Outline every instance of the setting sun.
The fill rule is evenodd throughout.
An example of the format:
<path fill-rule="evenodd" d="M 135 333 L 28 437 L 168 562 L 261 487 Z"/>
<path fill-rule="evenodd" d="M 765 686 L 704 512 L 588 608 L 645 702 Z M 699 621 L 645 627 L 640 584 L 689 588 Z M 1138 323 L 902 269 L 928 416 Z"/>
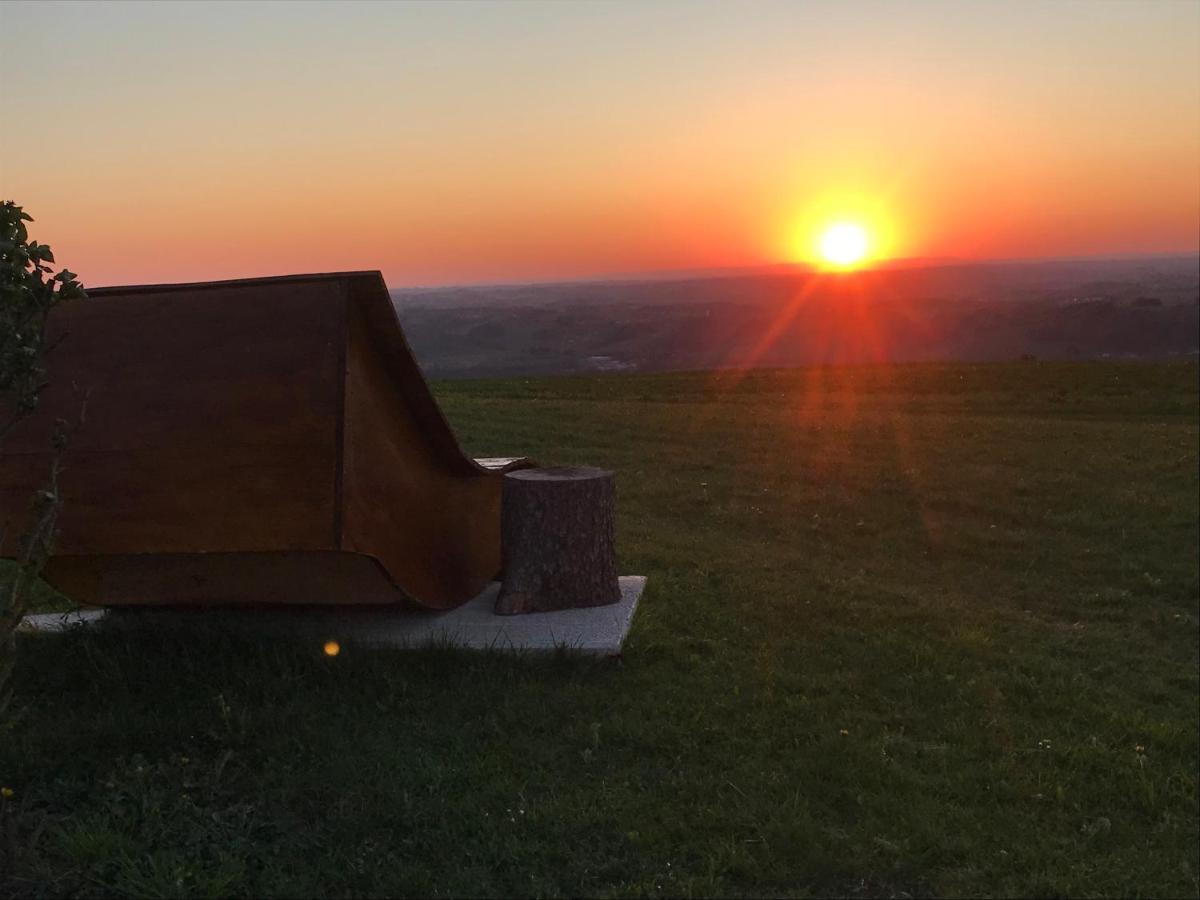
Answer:
<path fill-rule="evenodd" d="M 838 223 L 827 228 L 821 235 L 819 246 L 821 258 L 830 265 L 845 268 L 856 266 L 865 259 L 869 245 L 868 234 L 862 226 L 852 223 Z"/>

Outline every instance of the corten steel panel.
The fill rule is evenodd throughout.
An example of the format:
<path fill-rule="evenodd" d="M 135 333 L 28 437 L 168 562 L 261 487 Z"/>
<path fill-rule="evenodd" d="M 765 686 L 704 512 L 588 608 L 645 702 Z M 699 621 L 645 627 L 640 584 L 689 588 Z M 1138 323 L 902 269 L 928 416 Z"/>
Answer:
<path fill-rule="evenodd" d="M 55 558 L 55 584 L 72 596 L 97 598 L 102 605 L 174 605 L 197 606 L 280 605 L 395 605 L 405 599 L 377 561 L 366 555 L 331 550 L 318 551 L 209 553 L 122 555 Z"/>
<path fill-rule="evenodd" d="M 353 295 L 349 315 L 345 420 L 343 548 L 373 555 L 402 587 L 428 607 L 447 608 L 475 595 L 500 572 L 500 476 L 480 469 L 461 453 L 417 371 L 403 371 L 412 358 L 396 322 L 381 321 L 372 313 L 395 313 L 371 302 L 368 283 Z"/>
<path fill-rule="evenodd" d="M 91 299 L 56 311 L 51 323 L 50 383 L 38 410 L 0 446 L 0 514 L 14 533 L 33 487 L 41 483 L 49 465 L 48 436 L 55 417 L 74 419 L 86 395 L 86 418 L 63 458 L 61 535 L 45 575 L 52 584 L 84 602 L 111 604 L 371 603 L 412 601 L 441 609 L 467 600 L 499 569 L 499 472 L 484 470 L 463 454 L 410 355 L 379 272 L 92 290 Z"/>

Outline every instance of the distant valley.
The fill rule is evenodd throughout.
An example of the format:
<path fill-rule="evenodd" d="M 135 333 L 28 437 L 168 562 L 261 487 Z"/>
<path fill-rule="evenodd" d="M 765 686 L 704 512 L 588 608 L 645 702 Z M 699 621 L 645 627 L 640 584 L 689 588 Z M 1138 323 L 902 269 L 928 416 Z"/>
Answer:
<path fill-rule="evenodd" d="M 915 265 L 838 276 L 780 268 L 621 280 L 392 290 L 392 295 L 410 343 L 429 377 L 452 378 L 618 371 L 655 371 L 892 361 L 951 360 L 1188 358 L 1200 353 L 1200 260 L 1195 255 L 1138 259 Z"/>

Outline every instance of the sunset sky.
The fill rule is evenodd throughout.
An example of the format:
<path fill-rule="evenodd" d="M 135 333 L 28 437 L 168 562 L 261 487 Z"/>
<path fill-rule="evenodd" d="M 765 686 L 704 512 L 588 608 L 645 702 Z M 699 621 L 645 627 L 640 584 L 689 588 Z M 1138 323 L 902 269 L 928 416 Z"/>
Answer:
<path fill-rule="evenodd" d="M 876 257 L 1012 258 L 1196 251 L 1200 246 L 1200 2 L 945 2 L 830 3 L 221 4 L 0 4 L 0 53 L 7 124 L 0 133 L 0 197 L 15 200 L 37 219 L 30 232 L 91 285 L 380 268 L 392 286 L 569 277 L 808 260 L 822 225 L 846 219 L 867 224 Z"/>

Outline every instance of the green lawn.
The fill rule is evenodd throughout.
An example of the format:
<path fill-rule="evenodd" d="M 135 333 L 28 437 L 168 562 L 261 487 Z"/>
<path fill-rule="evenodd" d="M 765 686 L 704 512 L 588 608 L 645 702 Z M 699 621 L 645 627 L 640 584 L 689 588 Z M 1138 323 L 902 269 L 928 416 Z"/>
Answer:
<path fill-rule="evenodd" d="M 1198 371 L 1196 365 L 1025 364 L 808 370 L 731 375 L 617 376 L 438 384 L 438 395 L 468 448 L 477 455 L 531 454 L 544 463 L 589 463 L 618 470 L 621 571 L 651 576 L 622 659 L 605 662 L 348 649 L 330 660 L 318 648 L 206 635 L 23 637 L 16 690 L 20 719 L 0 734 L 0 783 L 15 791 L 0 813 L 0 894 L 481 895 L 901 895 L 1197 895 L 1200 638 L 1198 631 Z"/>

